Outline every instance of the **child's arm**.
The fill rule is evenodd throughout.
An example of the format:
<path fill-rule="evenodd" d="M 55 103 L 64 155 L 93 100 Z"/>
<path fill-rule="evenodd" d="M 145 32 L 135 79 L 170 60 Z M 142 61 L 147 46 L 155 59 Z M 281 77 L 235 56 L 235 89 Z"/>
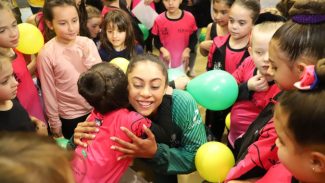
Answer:
<path fill-rule="evenodd" d="M 192 31 L 194 32 L 190 35 L 189 39 L 189 43 L 188 47 L 183 50 L 182 56 L 182 60 L 185 67 L 183 68 L 187 68 L 188 66 L 190 54 L 191 51 L 195 50 L 196 45 L 198 40 L 197 41 L 197 37 L 196 35 L 197 31 Z"/>
<path fill-rule="evenodd" d="M 62 126 L 59 116 L 57 98 L 55 87 L 54 75 L 50 59 L 46 56 L 41 54 L 39 54 L 37 58 L 37 67 L 39 74 L 39 78 L 40 78 L 43 95 L 45 106 L 46 113 L 49 119 L 49 123 L 51 131 L 54 137 L 63 137 L 62 133 L 61 124 Z"/>
<path fill-rule="evenodd" d="M 266 77 L 260 74 L 258 74 L 254 76 L 248 80 L 247 85 L 247 86 L 250 91 L 253 91 L 260 92 L 268 90 L 269 86 L 266 78 L 264 78 Z"/>
<path fill-rule="evenodd" d="M 31 121 L 35 124 L 36 128 L 36 132 L 38 135 L 47 136 L 48 136 L 48 134 L 47 125 L 42 121 L 36 118 L 37 117 L 30 116 Z"/>
<path fill-rule="evenodd" d="M 171 56 L 169 52 L 166 48 L 164 48 L 158 35 L 154 35 L 154 44 L 156 48 L 160 51 L 164 60 L 165 61 L 169 63 L 171 60 Z"/>
<path fill-rule="evenodd" d="M 204 56 L 207 56 L 209 52 L 209 50 L 213 42 L 211 39 L 210 35 L 212 24 L 211 22 L 207 27 L 206 36 L 205 35 L 205 40 L 201 42 L 199 46 L 200 47 L 199 51 L 200 49 L 200 53 Z"/>

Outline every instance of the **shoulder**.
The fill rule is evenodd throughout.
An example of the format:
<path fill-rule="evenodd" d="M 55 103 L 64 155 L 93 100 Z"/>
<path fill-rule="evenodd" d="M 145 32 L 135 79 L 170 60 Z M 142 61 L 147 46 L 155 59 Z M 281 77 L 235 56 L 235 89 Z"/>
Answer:
<path fill-rule="evenodd" d="M 78 43 L 85 44 L 83 43 L 90 44 L 94 44 L 95 45 L 94 41 L 91 39 L 87 37 L 83 36 L 77 36 L 76 39 L 77 44 Z"/>
<path fill-rule="evenodd" d="M 43 47 L 38 54 L 38 57 L 41 57 L 46 55 L 50 55 L 52 54 L 54 50 L 58 50 L 56 48 L 61 45 L 57 44 L 56 38 L 53 38 L 47 42 Z"/>
<path fill-rule="evenodd" d="M 185 110 L 190 110 L 191 106 L 196 106 L 196 102 L 192 96 L 187 92 L 182 90 L 174 89 L 172 95 L 172 105 L 173 109 L 182 109 L 182 111 Z"/>
<path fill-rule="evenodd" d="M 184 14 L 184 17 L 192 18 L 195 19 L 192 13 L 191 13 L 187 11 L 183 10 Z"/>

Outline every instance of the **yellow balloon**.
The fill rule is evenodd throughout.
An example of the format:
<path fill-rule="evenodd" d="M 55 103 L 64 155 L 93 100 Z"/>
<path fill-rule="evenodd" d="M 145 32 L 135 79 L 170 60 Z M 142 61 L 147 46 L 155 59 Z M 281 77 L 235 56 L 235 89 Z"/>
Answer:
<path fill-rule="evenodd" d="M 109 62 L 117 66 L 122 70 L 123 70 L 123 71 L 125 74 L 129 63 L 130 62 L 126 59 L 121 57 L 118 57 L 113 59 Z"/>
<path fill-rule="evenodd" d="M 17 50 L 25 54 L 33 54 L 38 53 L 43 46 L 44 44 L 44 39 L 42 34 L 39 29 L 35 26 L 31 24 L 27 23 L 22 23 L 18 25 L 19 33 L 19 41 L 18 43 Z"/>
<path fill-rule="evenodd" d="M 207 28 L 205 27 L 201 29 L 201 33 L 206 34 L 207 30 Z"/>
<path fill-rule="evenodd" d="M 228 114 L 225 119 L 226 128 L 229 130 L 230 128 L 231 120 L 230 116 L 231 118 L 231 113 L 228 113 Z"/>
<path fill-rule="evenodd" d="M 203 144 L 198 150 L 195 157 L 195 162 L 196 168 L 201 177 L 210 182 L 223 182 L 225 179 L 228 173 L 235 163 L 235 160 L 233 155 L 231 151 L 225 144 L 218 142 L 206 142 L 208 143 Z"/>
<path fill-rule="evenodd" d="M 38 7 L 43 7 L 44 5 L 44 1 L 46 0 L 28 0 L 28 3 L 33 6 Z"/>

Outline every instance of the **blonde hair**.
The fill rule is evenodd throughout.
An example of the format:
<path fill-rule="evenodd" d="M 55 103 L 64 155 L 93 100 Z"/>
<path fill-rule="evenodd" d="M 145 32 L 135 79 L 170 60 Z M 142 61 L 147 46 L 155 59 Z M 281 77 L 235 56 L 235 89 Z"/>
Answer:
<path fill-rule="evenodd" d="M 274 34 L 284 23 L 285 22 L 272 22 L 269 21 L 265 22 L 255 25 L 252 30 L 251 37 L 251 39 L 250 43 L 252 47 L 253 42 L 254 38 L 255 40 L 256 34 L 262 33 L 264 34 L 268 34 L 271 41 L 271 39 Z"/>
<path fill-rule="evenodd" d="M 71 153 L 61 148 L 55 144 L 54 140 L 48 137 L 39 136 L 33 133 L 24 133 L 20 132 L 16 133 L 2 133 L 0 135 L 0 183 L 41 183 L 45 182 L 50 183 L 70 183 L 74 181 L 70 165 Z"/>
<path fill-rule="evenodd" d="M 88 20 L 92 18 L 100 18 L 101 16 L 101 12 L 95 7 L 88 5 L 87 4 L 86 9 L 88 17 Z"/>

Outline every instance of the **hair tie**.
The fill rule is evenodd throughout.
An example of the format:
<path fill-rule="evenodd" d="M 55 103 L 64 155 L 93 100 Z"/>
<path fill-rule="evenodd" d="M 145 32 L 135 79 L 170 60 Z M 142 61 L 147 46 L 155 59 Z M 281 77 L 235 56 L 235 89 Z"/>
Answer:
<path fill-rule="evenodd" d="M 270 13 L 271 12 L 264 12 L 266 13 L 261 13 L 255 23 L 255 25 L 260 24 L 266 22 L 285 22 L 286 20 L 286 18 L 282 16 Z"/>
<path fill-rule="evenodd" d="M 309 65 L 307 66 L 306 66 L 303 74 L 298 82 L 294 83 L 294 85 L 297 89 L 302 90 L 311 90 L 315 89 L 317 85 L 319 80 L 318 79 L 317 75 L 315 71 L 315 66 L 313 65 Z"/>
<path fill-rule="evenodd" d="M 302 15 L 294 15 L 292 18 L 292 19 L 295 23 L 302 24 L 315 24 L 324 23 L 325 21 L 325 14 L 306 14 Z"/>

